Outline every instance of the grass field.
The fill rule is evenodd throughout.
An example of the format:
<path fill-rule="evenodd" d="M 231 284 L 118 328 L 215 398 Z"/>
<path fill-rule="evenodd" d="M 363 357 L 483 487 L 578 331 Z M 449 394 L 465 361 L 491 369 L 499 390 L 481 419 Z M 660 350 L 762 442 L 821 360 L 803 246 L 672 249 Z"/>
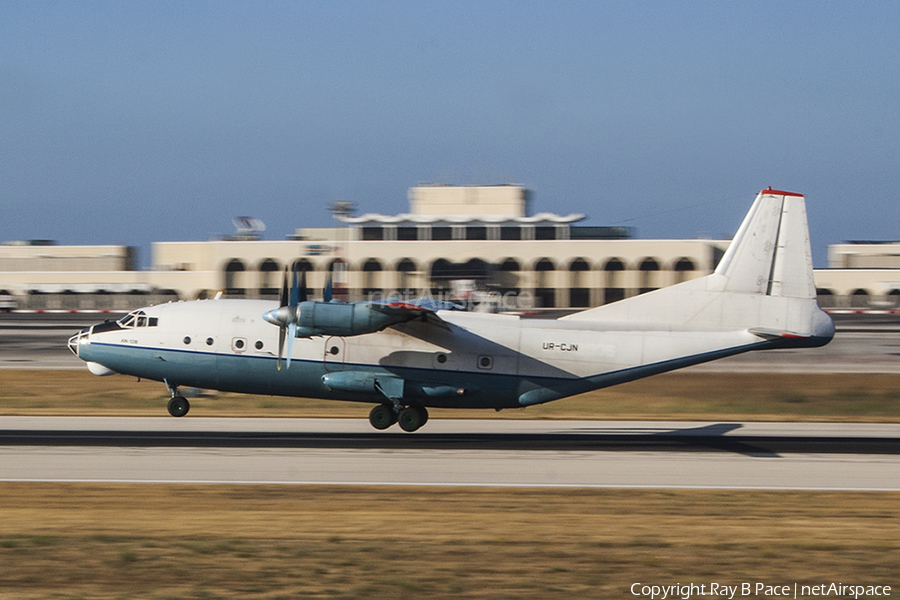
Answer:
<path fill-rule="evenodd" d="M 662 375 L 538 406 L 501 412 L 481 411 L 431 410 L 431 418 L 480 418 L 746 420 L 880 421 L 900 422 L 900 375 L 880 374 L 823 374 L 817 375 L 701 373 L 682 371 Z M 85 370 L 50 371 L 28 370 L 0 370 L 0 415 L 164 416 L 168 397 L 164 384 L 122 376 L 96 377 Z M 218 394 L 191 400 L 191 416 L 325 417 L 367 418 L 369 405 L 319 400 L 231 394 Z"/>
<path fill-rule="evenodd" d="M 900 494 L 863 493 L 478 489 L 113 485 L 0 483 L 0 596 L 6 600 L 33 598 L 569 598 L 629 598 L 632 583 L 660 585 L 759 582 L 782 585 L 840 582 L 898 586 L 900 542 Z"/>

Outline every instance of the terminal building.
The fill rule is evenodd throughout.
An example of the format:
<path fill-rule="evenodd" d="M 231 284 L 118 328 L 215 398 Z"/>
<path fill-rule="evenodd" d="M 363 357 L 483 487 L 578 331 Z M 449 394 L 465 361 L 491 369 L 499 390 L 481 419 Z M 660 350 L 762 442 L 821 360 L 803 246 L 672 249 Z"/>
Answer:
<path fill-rule="evenodd" d="M 252 231 L 211 241 L 153 243 L 151 270 L 136 270 L 135 249 L 125 246 L 61 246 L 37 242 L 0 245 L 0 293 L 10 295 L 20 310 L 125 310 L 159 302 L 207 298 L 221 292 L 227 297 L 278 299 L 284 269 L 295 267 L 306 272 L 306 284 L 312 298 L 317 296 L 331 277 L 337 298 L 353 301 L 382 296 L 473 296 L 500 309 L 578 309 L 600 305 L 707 274 L 715 268 L 730 240 L 685 239 L 654 240 L 633 238 L 629 228 L 584 226 L 582 214 L 531 213 L 531 192 L 518 185 L 482 186 L 421 185 L 408 190 L 409 213 L 393 215 L 341 213 L 336 228 L 299 228 L 287 240 L 262 240 Z M 900 303 L 900 243 L 847 243 L 829 248 L 829 268 L 816 270 L 816 283 L 823 308 L 897 308 Z"/>

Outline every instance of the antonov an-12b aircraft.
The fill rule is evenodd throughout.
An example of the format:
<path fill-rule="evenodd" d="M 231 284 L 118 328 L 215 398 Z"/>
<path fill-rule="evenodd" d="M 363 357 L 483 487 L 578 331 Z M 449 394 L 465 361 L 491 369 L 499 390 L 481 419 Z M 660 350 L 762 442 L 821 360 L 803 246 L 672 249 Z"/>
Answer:
<path fill-rule="evenodd" d="M 295 271 L 289 285 L 286 271 L 280 301 L 221 299 L 169 303 L 136 310 L 121 319 L 88 327 L 69 339 L 69 347 L 98 375 L 118 373 L 164 382 L 171 394 L 168 409 L 173 416 L 184 416 L 190 405 L 178 392 L 179 385 L 232 392 L 343 400 L 376 404 L 368 417 L 375 428 L 384 430 L 397 423 L 407 432 L 418 430 L 428 419 L 427 407 L 508 409 L 526 407 L 753 350 L 824 346 L 834 337 L 834 322 L 817 305 L 804 196 L 770 188 L 760 192 L 715 271 L 707 276 L 552 320 L 454 310 L 455 305 L 429 300 L 343 303 L 330 300 L 327 288 L 324 301 L 307 301 Z"/>

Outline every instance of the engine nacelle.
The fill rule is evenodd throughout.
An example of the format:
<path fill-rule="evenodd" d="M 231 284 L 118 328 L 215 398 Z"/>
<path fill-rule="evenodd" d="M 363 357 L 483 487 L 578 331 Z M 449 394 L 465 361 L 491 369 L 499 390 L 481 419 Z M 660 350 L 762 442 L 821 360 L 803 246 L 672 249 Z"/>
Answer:
<path fill-rule="evenodd" d="M 361 303 L 348 304 L 328 302 L 307 301 L 299 303 L 299 313 L 297 337 L 309 337 L 323 335 L 346 336 L 353 336 L 377 332 L 393 324 L 408 320 L 401 316 L 386 314 L 373 309 L 369 304 Z"/>

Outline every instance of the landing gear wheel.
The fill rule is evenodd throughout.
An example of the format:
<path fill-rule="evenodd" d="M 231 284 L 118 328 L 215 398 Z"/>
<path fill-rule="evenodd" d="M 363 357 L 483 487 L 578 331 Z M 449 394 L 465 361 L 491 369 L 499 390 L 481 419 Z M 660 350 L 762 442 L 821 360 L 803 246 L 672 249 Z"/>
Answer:
<path fill-rule="evenodd" d="M 190 405 L 186 398 L 177 395 L 172 397 L 168 403 L 168 412 L 174 417 L 181 417 L 187 414 L 190 408 Z"/>
<path fill-rule="evenodd" d="M 397 422 L 397 418 L 392 405 L 386 404 L 381 404 L 372 409 L 369 416 L 370 424 L 375 428 L 381 430 L 387 429 Z"/>
<path fill-rule="evenodd" d="M 424 407 L 410 406 L 399 412 L 398 421 L 400 426 L 404 431 L 413 432 L 423 426 L 427 420 L 428 416 L 427 412 Z"/>

